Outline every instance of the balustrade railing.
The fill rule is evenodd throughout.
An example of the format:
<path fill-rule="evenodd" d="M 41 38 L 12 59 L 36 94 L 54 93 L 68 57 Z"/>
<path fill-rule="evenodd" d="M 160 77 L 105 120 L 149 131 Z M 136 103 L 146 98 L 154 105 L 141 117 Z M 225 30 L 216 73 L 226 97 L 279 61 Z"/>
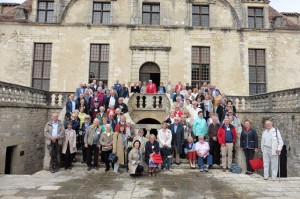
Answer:
<path fill-rule="evenodd" d="M 168 111 L 170 108 L 170 102 L 168 98 L 165 94 L 148 94 L 134 93 L 130 98 L 128 102 L 128 105 L 130 109 L 135 110 L 161 110 Z"/>
<path fill-rule="evenodd" d="M 0 103 L 3 103 L 4 106 L 12 105 L 15 106 L 20 106 L 24 105 L 31 106 L 40 106 L 54 108 L 61 108 L 65 105 L 67 98 L 68 97 L 70 93 L 58 92 L 49 92 L 41 90 L 23 86 L 9 83 L 3 82 L 0 81 Z"/>
<path fill-rule="evenodd" d="M 268 110 L 281 111 L 291 109 L 300 108 L 300 88 L 295 88 L 297 89 L 292 89 L 261 94 L 252 96 L 228 96 L 228 100 L 229 98 L 235 104 L 236 108 L 238 111 L 259 110 L 265 111 Z"/>

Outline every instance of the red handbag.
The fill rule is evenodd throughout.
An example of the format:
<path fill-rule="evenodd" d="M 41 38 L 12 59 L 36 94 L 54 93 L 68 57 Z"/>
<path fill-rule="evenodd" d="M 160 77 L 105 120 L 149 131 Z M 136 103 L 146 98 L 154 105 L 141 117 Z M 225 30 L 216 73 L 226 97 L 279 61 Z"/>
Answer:
<path fill-rule="evenodd" d="M 249 161 L 249 162 L 251 166 L 254 171 L 265 168 L 263 166 L 263 158 L 261 157 L 262 158 L 258 158 L 250 160 Z"/>
<path fill-rule="evenodd" d="M 157 153 L 153 154 L 152 158 L 154 163 L 156 164 L 160 164 L 163 163 L 162 156 L 159 154 L 155 154 Z"/>

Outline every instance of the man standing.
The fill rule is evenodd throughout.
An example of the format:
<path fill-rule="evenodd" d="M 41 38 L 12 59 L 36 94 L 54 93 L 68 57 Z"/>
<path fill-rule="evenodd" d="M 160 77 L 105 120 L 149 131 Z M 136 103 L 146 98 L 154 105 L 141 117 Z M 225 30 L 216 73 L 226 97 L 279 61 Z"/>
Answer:
<path fill-rule="evenodd" d="M 220 145 L 217 139 L 217 134 L 219 127 L 220 129 L 220 123 L 219 125 L 217 117 L 213 116 L 212 119 L 213 123 L 208 126 L 208 133 L 209 139 L 210 153 L 213 157 L 213 164 L 221 165 L 220 164 Z"/>
<path fill-rule="evenodd" d="M 74 113 L 75 110 L 77 106 L 77 104 L 75 100 L 75 96 L 76 95 L 72 94 L 69 96 L 69 100 L 66 103 L 66 112 L 65 116 L 67 121 L 70 120 L 70 117 L 72 113 Z"/>
<path fill-rule="evenodd" d="M 127 87 L 125 87 L 125 83 L 123 83 L 122 82 L 121 87 L 118 91 L 118 96 L 119 98 L 122 97 L 124 98 L 129 97 L 129 92 Z"/>
<path fill-rule="evenodd" d="M 224 122 L 224 124 L 219 128 L 217 136 L 218 137 L 218 141 L 221 146 L 222 162 L 223 172 L 226 172 L 226 169 L 229 168 L 232 163 L 232 156 L 234 144 L 236 143 L 236 131 L 233 125 L 229 124 L 229 120 L 228 117 L 225 117 Z M 227 164 L 226 157 L 228 154 L 228 162 Z"/>
<path fill-rule="evenodd" d="M 85 90 L 83 83 L 80 83 L 78 88 L 76 90 L 76 99 L 79 98 L 80 94 L 84 94 Z"/>
<path fill-rule="evenodd" d="M 156 89 L 157 91 L 156 86 L 153 82 L 152 84 L 152 80 L 149 80 L 149 83 L 146 88 L 146 93 L 156 93 Z"/>
<path fill-rule="evenodd" d="M 59 160 L 58 160 L 60 156 L 62 142 L 64 137 L 64 127 L 60 120 L 58 120 L 58 113 L 53 113 L 52 116 L 52 120 L 48 122 L 45 126 L 44 130 L 44 134 L 46 141 L 47 147 L 49 151 L 50 159 L 51 157 L 50 162 L 49 169 L 51 173 L 58 172 L 59 168 Z"/>
<path fill-rule="evenodd" d="M 115 106 L 115 108 L 119 108 L 120 109 L 122 114 L 124 114 L 128 112 L 128 106 L 123 102 L 124 100 L 123 96 L 122 98 L 121 96 L 118 100 L 118 102 Z"/>
<path fill-rule="evenodd" d="M 273 128 L 272 123 L 270 120 L 266 120 L 265 123 L 265 129 L 262 135 L 261 147 L 262 153 L 263 151 L 264 169 L 264 179 L 267 180 L 269 176 L 269 171 L 270 163 L 271 161 L 271 170 L 272 180 L 275 180 L 277 176 L 278 170 L 278 159 L 281 152 L 283 146 L 283 142 L 280 131 L 276 128 Z"/>
<path fill-rule="evenodd" d="M 167 94 L 171 93 L 172 90 L 174 86 L 172 85 L 170 80 L 168 80 L 167 84 L 164 86 L 166 90 L 166 93 L 169 93 Z"/>
<path fill-rule="evenodd" d="M 115 83 L 113 89 L 114 87 L 114 91 L 115 90 L 118 92 L 121 87 L 121 83 L 120 85 L 118 78 Z"/>
<path fill-rule="evenodd" d="M 92 169 L 92 167 L 96 170 L 98 170 L 98 155 L 100 146 L 100 142 L 99 141 L 100 137 L 101 129 L 99 125 L 99 119 L 95 118 L 93 122 L 93 125 L 89 126 L 87 130 L 86 131 L 84 139 L 85 146 L 87 149 L 87 161 L 88 171 Z M 92 165 L 92 155 L 93 157 L 94 162 Z"/>
<path fill-rule="evenodd" d="M 114 107 L 117 102 L 117 98 L 118 100 L 117 96 L 114 95 L 116 95 L 114 90 L 113 89 L 110 91 L 110 95 L 107 96 L 105 100 L 105 106 L 106 110 L 113 105 L 114 105 Z"/>
<path fill-rule="evenodd" d="M 175 116 L 174 123 L 169 126 L 170 131 L 171 129 L 172 135 L 172 146 L 174 147 L 175 163 L 175 164 L 180 165 L 180 155 L 182 152 L 182 148 L 184 141 L 184 130 L 183 126 L 179 123 L 180 118 Z"/>

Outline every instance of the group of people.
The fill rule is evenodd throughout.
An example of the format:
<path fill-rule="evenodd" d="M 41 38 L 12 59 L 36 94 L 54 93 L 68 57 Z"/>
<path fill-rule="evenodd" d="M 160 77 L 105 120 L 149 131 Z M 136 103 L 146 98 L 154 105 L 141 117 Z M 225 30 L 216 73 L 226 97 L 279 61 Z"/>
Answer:
<path fill-rule="evenodd" d="M 149 176 L 156 175 L 156 169 L 160 167 L 161 171 L 172 171 L 171 167 L 173 163 L 179 165 L 181 158 L 188 158 L 191 168 L 196 168 L 196 162 L 202 172 L 208 172 L 209 167 L 214 164 L 221 165 L 224 172 L 229 168 L 232 163 L 233 153 L 236 149 L 237 135 L 236 129 L 240 126 L 235 107 L 231 101 L 212 84 L 203 83 L 201 87 L 197 84 L 194 88 L 188 84 L 184 85 L 179 81 L 174 87 L 169 80 L 165 86 L 162 82 L 158 88 L 150 79 L 148 84 L 139 82 L 131 86 L 126 87 L 124 83 L 120 84 L 118 79 L 109 90 L 100 80 L 98 84 L 95 79 L 90 85 L 80 84 L 75 93 L 70 95 L 66 105 L 65 124 L 58 120 L 58 114 L 53 114 L 52 120 L 45 125 L 45 137 L 51 158 L 50 165 L 50 172 L 56 172 L 59 168 L 60 157 L 59 153 L 63 154 L 63 164 L 66 169 L 72 169 L 72 162 L 76 161 L 76 150 L 81 148 L 83 155 L 82 163 L 87 164 L 87 170 L 98 169 L 99 155 L 106 166 L 105 171 L 109 171 L 111 167 L 116 174 L 120 171 L 120 165 L 124 165 L 131 174 L 142 174 L 147 167 Z M 126 122 L 126 118 L 124 114 L 128 112 L 128 107 L 123 100 L 135 92 L 167 94 L 173 102 L 172 109 L 156 135 L 151 134 L 148 139 L 144 136 L 145 131 L 139 128 L 137 135 L 133 126 L 130 122 Z M 261 144 L 264 158 L 265 178 L 268 178 L 269 161 L 272 163 L 272 179 L 277 173 L 275 159 L 280 153 L 283 143 L 279 130 L 272 127 L 271 121 L 266 120 L 266 129 L 263 133 Z M 258 151 L 258 137 L 256 131 L 250 126 L 250 121 L 245 120 L 240 137 L 240 147 L 245 153 L 247 168 L 246 174 L 254 173 L 248 160 L 253 159 L 254 153 Z M 157 163 L 154 158 L 158 153 L 162 158 L 162 163 Z M 111 161 L 112 154 L 118 157 L 116 161 Z"/>

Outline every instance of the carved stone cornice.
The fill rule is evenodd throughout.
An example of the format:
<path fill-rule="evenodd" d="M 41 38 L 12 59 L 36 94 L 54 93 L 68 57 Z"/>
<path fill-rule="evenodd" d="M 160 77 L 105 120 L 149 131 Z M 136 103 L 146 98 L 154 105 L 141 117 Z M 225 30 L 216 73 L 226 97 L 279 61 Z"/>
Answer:
<path fill-rule="evenodd" d="M 206 3 L 205 1 L 193 0 L 186 0 L 187 3 L 205 3 L 212 4 L 216 3 L 216 0 L 206 0 Z"/>
<path fill-rule="evenodd" d="M 153 46 L 130 46 L 130 49 L 133 50 L 141 50 L 141 51 L 145 50 L 152 51 L 170 51 L 171 49 L 171 47 L 167 47 Z"/>
<path fill-rule="evenodd" d="M 268 0 L 242 0 L 242 3 L 256 3 L 269 4 L 270 1 Z"/>

